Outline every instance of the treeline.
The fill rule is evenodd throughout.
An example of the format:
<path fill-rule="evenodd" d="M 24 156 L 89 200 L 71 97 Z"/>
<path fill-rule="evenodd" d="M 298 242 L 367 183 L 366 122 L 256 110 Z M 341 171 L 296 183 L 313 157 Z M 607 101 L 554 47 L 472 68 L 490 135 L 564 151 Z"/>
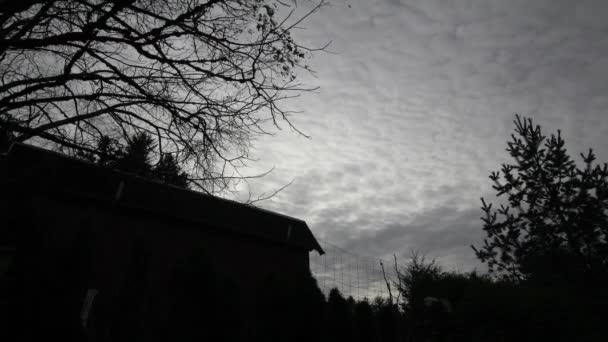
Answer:
<path fill-rule="evenodd" d="M 393 289 L 393 300 L 380 298 L 369 300 L 356 301 L 351 297 L 346 298 L 336 289 L 331 290 L 321 309 L 316 314 L 318 318 L 317 325 L 309 324 L 311 330 L 315 330 L 315 341 L 368 341 L 372 342 L 391 341 L 415 342 L 440 341 L 604 341 L 608 333 L 608 298 L 600 285 L 577 289 L 566 285 L 561 286 L 553 284 L 549 286 L 528 282 L 519 282 L 471 273 L 446 272 L 438 265 L 416 256 L 401 272 L 399 282 L 391 285 Z M 303 321 L 313 322 L 314 318 L 303 318 Z"/>
<path fill-rule="evenodd" d="M 141 326 L 142 316 L 148 315 L 139 303 L 154 311 L 156 300 L 149 302 L 139 275 L 143 268 L 137 264 L 133 265 L 135 272 L 117 297 L 105 298 L 107 291 L 100 292 L 90 313 L 86 331 L 62 318 L 74 316 L 66 313 L 71 301 L 63 302 L 56 289 L 47 289 L 42 293 L 30 293 L 24 288 L 3 289 L 0 301 L 3 305 L 2 316 L 9 323 L 3 332 L 40 336 L 52 331 L 63 334 L 66 340 L 82 341 L 93 340 L 136 340 L 140 333 L 152 330 L 162 332 L 149 340 L 168 341 L 246 341 L 396 342 L 554 341 L 604 341 L 608 333 L 608 298 L 601 284 L 592 284 L 584 288 L 513 281 L 472 273 L 445 272 L 435 263 L 416 257 L 401 270 L 398 282 L 391 284 L 392 299 L 355 300 L 345 296 L 337 289 L 332 289 L 326 298 L 319 288 L 313 276 L 309 274 L 294 278 L 277 277 L 266 282 L 261 290 L 248 293 L 240 291 L 238 286 L 214 271 L 204 258 L 199 258 L 183 267 L 178 267 L 168 290 L 171 294 L 166 314 L 168 319 L 164 328 Z M 22 303 L 32 295 L 39 306 L 53 310 L 37 316 L 38 321 L 19 319 L 32 316 L 21 310 Z M 244 306 L 246 295 L 258 304 L 253 308 Z M 74 284 L 78 282 L 66 279 L 63 284 Z"/>
<path fill-rule="evenodd" d="M 444 271 L 433 262 L 427 262 L 422 258 L 414 257 L 400 276 L 399 291 L 401 295 L 400 307 L 408 333 L 409 341 L 601 341 L 608 331 L 602 326 L 608 319 L 605 308 L 608 303 L 601 284 L 588 284 L 584 287 L 576 287 L 566 283 L 541 283 L 529 281 L 515 281 L 502 277 L 494 277 L 473 273 L 461 273 Z"/>

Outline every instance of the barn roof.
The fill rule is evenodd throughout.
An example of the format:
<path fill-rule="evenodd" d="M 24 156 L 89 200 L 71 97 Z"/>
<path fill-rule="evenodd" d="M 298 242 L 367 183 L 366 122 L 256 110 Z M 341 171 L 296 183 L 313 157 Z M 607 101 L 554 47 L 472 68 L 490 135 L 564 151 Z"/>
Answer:
<path fill-rule="evenodd" d="M 324 252 L 307 225 L 305 221 L 252 206 L 190 190 L 184 189 L 139 177 L 134 175 L 102 167 L 55 152 L 24 144 L 14 143 L 5 156 L 0 156 L 0 161 L 4 168 L 2 180 L 30 191 L 47 193 L 94 201 L 100 201 L 157 215 L 167 216 L 173 219 L 199 224 L 218 230 L 225 230 L 230 233 L 241 234 L 308 250 L 316 250 L 320 255 Z"/>

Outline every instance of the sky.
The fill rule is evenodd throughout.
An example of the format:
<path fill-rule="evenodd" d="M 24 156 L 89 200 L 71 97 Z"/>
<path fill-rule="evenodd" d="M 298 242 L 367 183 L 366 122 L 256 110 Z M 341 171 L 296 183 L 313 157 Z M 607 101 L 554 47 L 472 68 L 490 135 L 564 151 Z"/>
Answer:
<path fill-rule="evenodd" d="M 317 75 L 301 74 L 301 80 L 320 89 L 284 103 L 285 108 L 302 112 L 292 119 L 293 124 L 311 138 L 300 136 L 285 125 L 272 137 L 261 137 L 253 142 L 253 156 L 260 160 L 247 172 L 254 173 L 274 167 L 273 174 L 249 184 L 253 193 L 268 192 L 292 182 L 283 192 L 258 206 L 305 220 L 318 238 L 360 255 L 377 258 L 406 257 L 414 250 L 436 259 L 445 267 L 465 271 L 482 268 L 469 245 L 482 243 L 484 235 L 481 222 L 480 197 L 495 201 L 488 175 L 509 160 L 505 148 L 512 130 L 515 112 L 530 117 L 549 134 L 561 129 L 569 150 L 575 156 L 591 147 L 596 150 L 600 161 L 608 161 L 608 122 L 605 118 L 608 96 L 608 1 L 494 0 L 407 1 L 403 0 L 335 0 L 303 24 L 294 36 L 308 46 L 321 46 L 330 41 L 329 52 L 316 54 L 310 63 Z M 311 6 L 298 1 L 299 6 Z"/>

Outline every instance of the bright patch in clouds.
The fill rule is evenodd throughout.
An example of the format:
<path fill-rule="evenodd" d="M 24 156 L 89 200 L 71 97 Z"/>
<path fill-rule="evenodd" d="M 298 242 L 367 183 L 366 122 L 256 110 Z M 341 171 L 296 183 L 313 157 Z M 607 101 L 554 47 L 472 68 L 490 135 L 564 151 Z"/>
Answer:
<path fill-rule="evenodd" d="M 550 134 L 560 128 L 574 157 L 589 147 L 596 148 L 600 161 L 608 161 L 608 122 L 605 111 L 608 106 L 608 21 L 608 3 L 601 1 L 378 1 L 337 1 L 307 22 L 299 37 L 313 46 L 319 46 L 332 39 L 330 49 L 338 54 L 320 54 L 311 62 L 319 78 L 305 77 L 308 83 L 321 86 L 317 94 L 305 94 L 286 105 L 303 113 L 294 118 L 293 124 L 313 138 L 307 139 L 285 129 L 275 137 L 262 138 L 255 142 L 255 156 L 261 159 L 251 173 L 276 166 L 272 176 L 250 183 L 254 192 L 271 191 L 293 180 L 292 185 L 279 195 L 261 206 L 306 220 L 317 236 L 356 253 L 376 257 L 408 254 L 413 248 L 438 258 L 447 266 L 466 270 L 478 265 L 469 244 L 480 244 L 482 238 L 479 196 L 493 197 L 488 175 L 507 159 L 506 144 L 513 127 L 514 113 L 530 116 Z"/>

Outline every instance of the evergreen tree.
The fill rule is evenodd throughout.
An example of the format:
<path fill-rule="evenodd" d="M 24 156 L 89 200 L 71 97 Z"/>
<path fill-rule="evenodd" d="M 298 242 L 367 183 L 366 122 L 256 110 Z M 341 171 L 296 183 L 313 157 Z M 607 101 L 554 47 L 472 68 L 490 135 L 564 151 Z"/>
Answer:
<path fill-rule="evenodd" d="M 116 162 L 121 152 L 121 148 L 116 141 L 112 139 L 107 136 L 103 136 L 98 143 L 97 151 L 98 151 L 97 163 L 100 165 L 110 167 L 116 167 Z"/>
<path fill-rule="evenodd" d="M 101 166 L 115 169 L 176 186 L 183 188 L 188 188 L 188 174 L 182 169 L 174 155 L 170 153 L 162 153 L 157 163 L 153 162 L 153 152 L 157 147 L 150 135 L 144 132 L 140 132 L 131 136 L 127 142 L 126 146 L 122 146 L 116 141 L 105 135 L 98 141 L 95 154 L 83 152 L 77 154 L 77 156 Z"/>
<path fill-rule="evenodd" d="M 375 325 L 373 312 L 372 308 L 367 299 L 362 300 L 356 303 L 354 308 L 353 317 L 355 332 L 355 341 L 366 342 L 373 342 L 378 340 L 377 333 Z"/>
<path fill-rule="evenodd" d="M 326 318 L 327 329 L 326 327 L 328 341 L 352 341 L 352 314 L 349 308 L 349 302 L 345 299 L 337 288 L 332 288 L 329 293 L 327 303 L 327 320 Z"/>
<path fill-rule="evenodd" d="M 155 178 L 165 183 L 174 185 L 179 187 L 186 188 L 188 187 L 188 181 L 187 174 L 182 170 L 177 161 L 173 155 L 169 153 L 163 153 L 158 163 L 154 168 L 153 171 Z"/>
<path fill-rule="evenodd" d="M 119 153 L 116 166 L 120 170 L 136 174 L 147 178 L 153 174 L 153 166 L 151 158 L 151 154 L 156 147 L 154 141 L 150 136 L 150 135 L 144 132 L 133 134 L 130 138 L 125 149 Z"/>
<path fill-rule="evenodd" d="M 491 272 L 497 272 L 511 279 L 535 281 L 545 285 L 562 284 L 588 286 L 592 284 L 600 284 L 608 278 L 608 166 L 595 164 L 595 156 L 591 148 L 587 154 L 582 154 L 582 168 L 568 154 L 560 131 L 548 138 L 542 134 L 540 126 L 533 124 L 531 119 L 517 116 L 515 121 L 515 132 L 506 150 L 516 162 L 502 165 L 501 172 L 493 172 L 490 176 L 498 196 L 507 200 L 496 209 L 482 198 L 482 209 L 485 213 L 483 230 L 488 234 L 481 249 L 473 247 L 478 258 L 487 263 Z"/>

